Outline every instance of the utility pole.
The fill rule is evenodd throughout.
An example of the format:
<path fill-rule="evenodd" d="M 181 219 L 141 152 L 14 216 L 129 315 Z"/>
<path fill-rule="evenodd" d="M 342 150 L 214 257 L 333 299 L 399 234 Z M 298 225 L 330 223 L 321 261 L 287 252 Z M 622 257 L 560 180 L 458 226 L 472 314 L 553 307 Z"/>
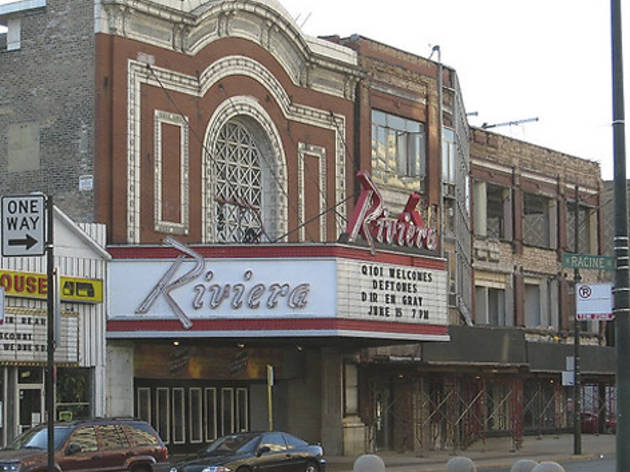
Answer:
<path fill-rule="evenodd" d="M 12 257 L 47 256 L 47 361 L 45 395 L 45 408 L 47 412 L 48 436 L 47 440 L 48 456 L 48 471 L 54 471 L 54 421 L 55 417 L 54 380 L 54 345 L 55 306 L 56 287 L 54 281 L 54 246 L 53 242 L 54 214 L 53 196 L 40 193 L 32 193 L 24 195 L 2 196 L 0 208 L 1 253 L 3 257 Z M 31 223 L 24 227 L 15 223 L 19 221 L 28 221 Z"/>
<path fill-rule="evenodd" d="M 625 127 L 622 46 L 621 11 L 620 0 L 611 0 L 612 46 L 613 134 L 615 218 L 615 229 L 614 248 L 616 260 L 615 285 L 613 289 L 617 359 L 616 378 L 617 425 L 616 444 L 616 472 L 625 472 L 630 470 L 630 450 L 628 446 L 630 439 L 630 312 L 629 296 L 628 223 L 626 182 Z"/>
<path fill-rule="evenodd" d="M 48 441 L 48 471 L 55 471 L 54 448 L 54 423 L 55 417 L 54 380 L 54 350 L 55 298 L 54 256 L 53 231 L 54 226 L 53 201 L 52 195 L 48 195 L 46 199 L 47 225 L 46 251 L 47 255 L 47 352 L 46 387 L 45 397 L 46 399 L 46 409 L 48 413 L 47 423 Z"/>
<path fill-rule="evenodd" d="M 581 440 L 581 393 L 580 370 L 580 358 L 579 353 L 580 349 L 580 323 L 577 318 L 577 287 L 582 278 L 577 267 L 574 270 L 574 280 L 576 307 L 576 311 L 574 321 L 574 454 L 578 455 L 582 453 Z M 574 246 L 575 254 L 579 254 L 579 186 L 575 185 L 575 190 L 574 229 Z"/>

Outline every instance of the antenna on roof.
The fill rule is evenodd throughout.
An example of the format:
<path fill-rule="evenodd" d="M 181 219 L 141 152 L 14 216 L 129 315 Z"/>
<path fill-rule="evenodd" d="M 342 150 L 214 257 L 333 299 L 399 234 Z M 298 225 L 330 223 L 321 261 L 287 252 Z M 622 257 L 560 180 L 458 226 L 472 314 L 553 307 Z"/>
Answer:
<path fill-rule="evenodd" d="M 482 129 L 486 129 L 504 126 L 514 126 L 529 122 L 532 122 L 539 121 L 539 117 L 535 117 L 531 118 L 523 119 L 511 121 L 498 123 L 494 124 L 484 123 L 481 126 Z"/>
<path fill-rule="evenodd" d="M 433 54 L 437 52 L 438 56 L 438 62 L 441 62 L 441 50 L 439 45 L 434 45 L 430 44 L 427 46 L 431 47 L 431 52 L 428 59 L 431 60 L 433 56 Z"/>
<path fill-rule="evenodd" d="M 312 13 L 313 12 L 309 12 L 305 18 L 300 25 L 300 29 L 302 29 L 310 17 Z"/>

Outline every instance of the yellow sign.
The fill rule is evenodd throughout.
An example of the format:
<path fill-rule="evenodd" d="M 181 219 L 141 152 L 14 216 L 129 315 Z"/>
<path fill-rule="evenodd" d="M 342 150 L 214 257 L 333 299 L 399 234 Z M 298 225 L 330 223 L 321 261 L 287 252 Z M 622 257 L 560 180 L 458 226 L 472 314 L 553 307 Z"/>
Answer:
<path fill-rule="evenodd" d="M 0 270 L 0 287 L 4 288 L 6 297 L 18 297 L 43 299 L 47 298 L 48 289 L 47 286 L 47 275 L 34 273 Z M 65 301 L 92 303 L 101 303 L 103 300 L 103 280 L 61 276 L 60 279 L 60 300 Z"/>
<path fill-rule="evenodd" d="M 103 284 L 102 280 L 88 279 L 60 276 L 60 299 L 63 301 L 72 301 L 94 303 L 99 303 L 103 301 Z"/>

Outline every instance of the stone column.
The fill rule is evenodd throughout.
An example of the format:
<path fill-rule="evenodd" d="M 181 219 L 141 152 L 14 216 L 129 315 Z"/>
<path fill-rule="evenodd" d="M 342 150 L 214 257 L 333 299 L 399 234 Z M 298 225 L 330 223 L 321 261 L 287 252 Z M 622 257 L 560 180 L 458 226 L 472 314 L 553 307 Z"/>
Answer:
<path fill-rule="evenodd" d="M 343 368 L 342 356 L 338 349 L 334 348 L 322 348 L 321 357 L 321 388 L 322 422 L 321 426 L 322 438 L 321 437 L 323 447 L 326 454 L 331 456 L 344 454 L 343 445 L 343 384 L 342 380 Z"/>
<path fill-rule="evenodd" d="M 107 345 L 107 361 L 106 412 L 107 416 L 134 416 L 134 397 L 133 390 L 134 368 L 134 344 L 130 342 L 109 341 Z"/>

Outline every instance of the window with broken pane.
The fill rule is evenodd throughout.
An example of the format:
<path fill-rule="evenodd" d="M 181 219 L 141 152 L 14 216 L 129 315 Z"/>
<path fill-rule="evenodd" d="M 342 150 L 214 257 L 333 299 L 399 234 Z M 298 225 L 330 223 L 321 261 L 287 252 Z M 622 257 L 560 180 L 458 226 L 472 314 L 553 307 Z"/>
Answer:
<path fill-rule="evenodd" d="M 550 212 L 551 200 L 543 196 L 526 193 L 523 194 L 523 239 L 525 244 L 543 247 L 551 247 L 550 228 Z"/>
<path fill-rule="evenodd" d="M 595 210 L 580 204 L 578 211 L 578 247 L 576 252 L 575 238 L 576 204 L 574 201 L 566 203 L 566 229 L 567 245 L 566 249 L 568 252 L 591 253 L 591 219 Z"/>
<path fill-rule="evenodd" d="M 372 171 L 375 178 L 387 184 L 399 185 L 415 191 L 423 191 L 426 172 L 426 155 L 425 128 L 423 123 L 377 110 L 372 110 Z"/>
<path fill-rule="evenodd" d="M 487 236 L 492 238 L 503 239 L 505 238 L 505 220 L 504 197 L 506 189 L 497 185 L 487 184 Z"/>

